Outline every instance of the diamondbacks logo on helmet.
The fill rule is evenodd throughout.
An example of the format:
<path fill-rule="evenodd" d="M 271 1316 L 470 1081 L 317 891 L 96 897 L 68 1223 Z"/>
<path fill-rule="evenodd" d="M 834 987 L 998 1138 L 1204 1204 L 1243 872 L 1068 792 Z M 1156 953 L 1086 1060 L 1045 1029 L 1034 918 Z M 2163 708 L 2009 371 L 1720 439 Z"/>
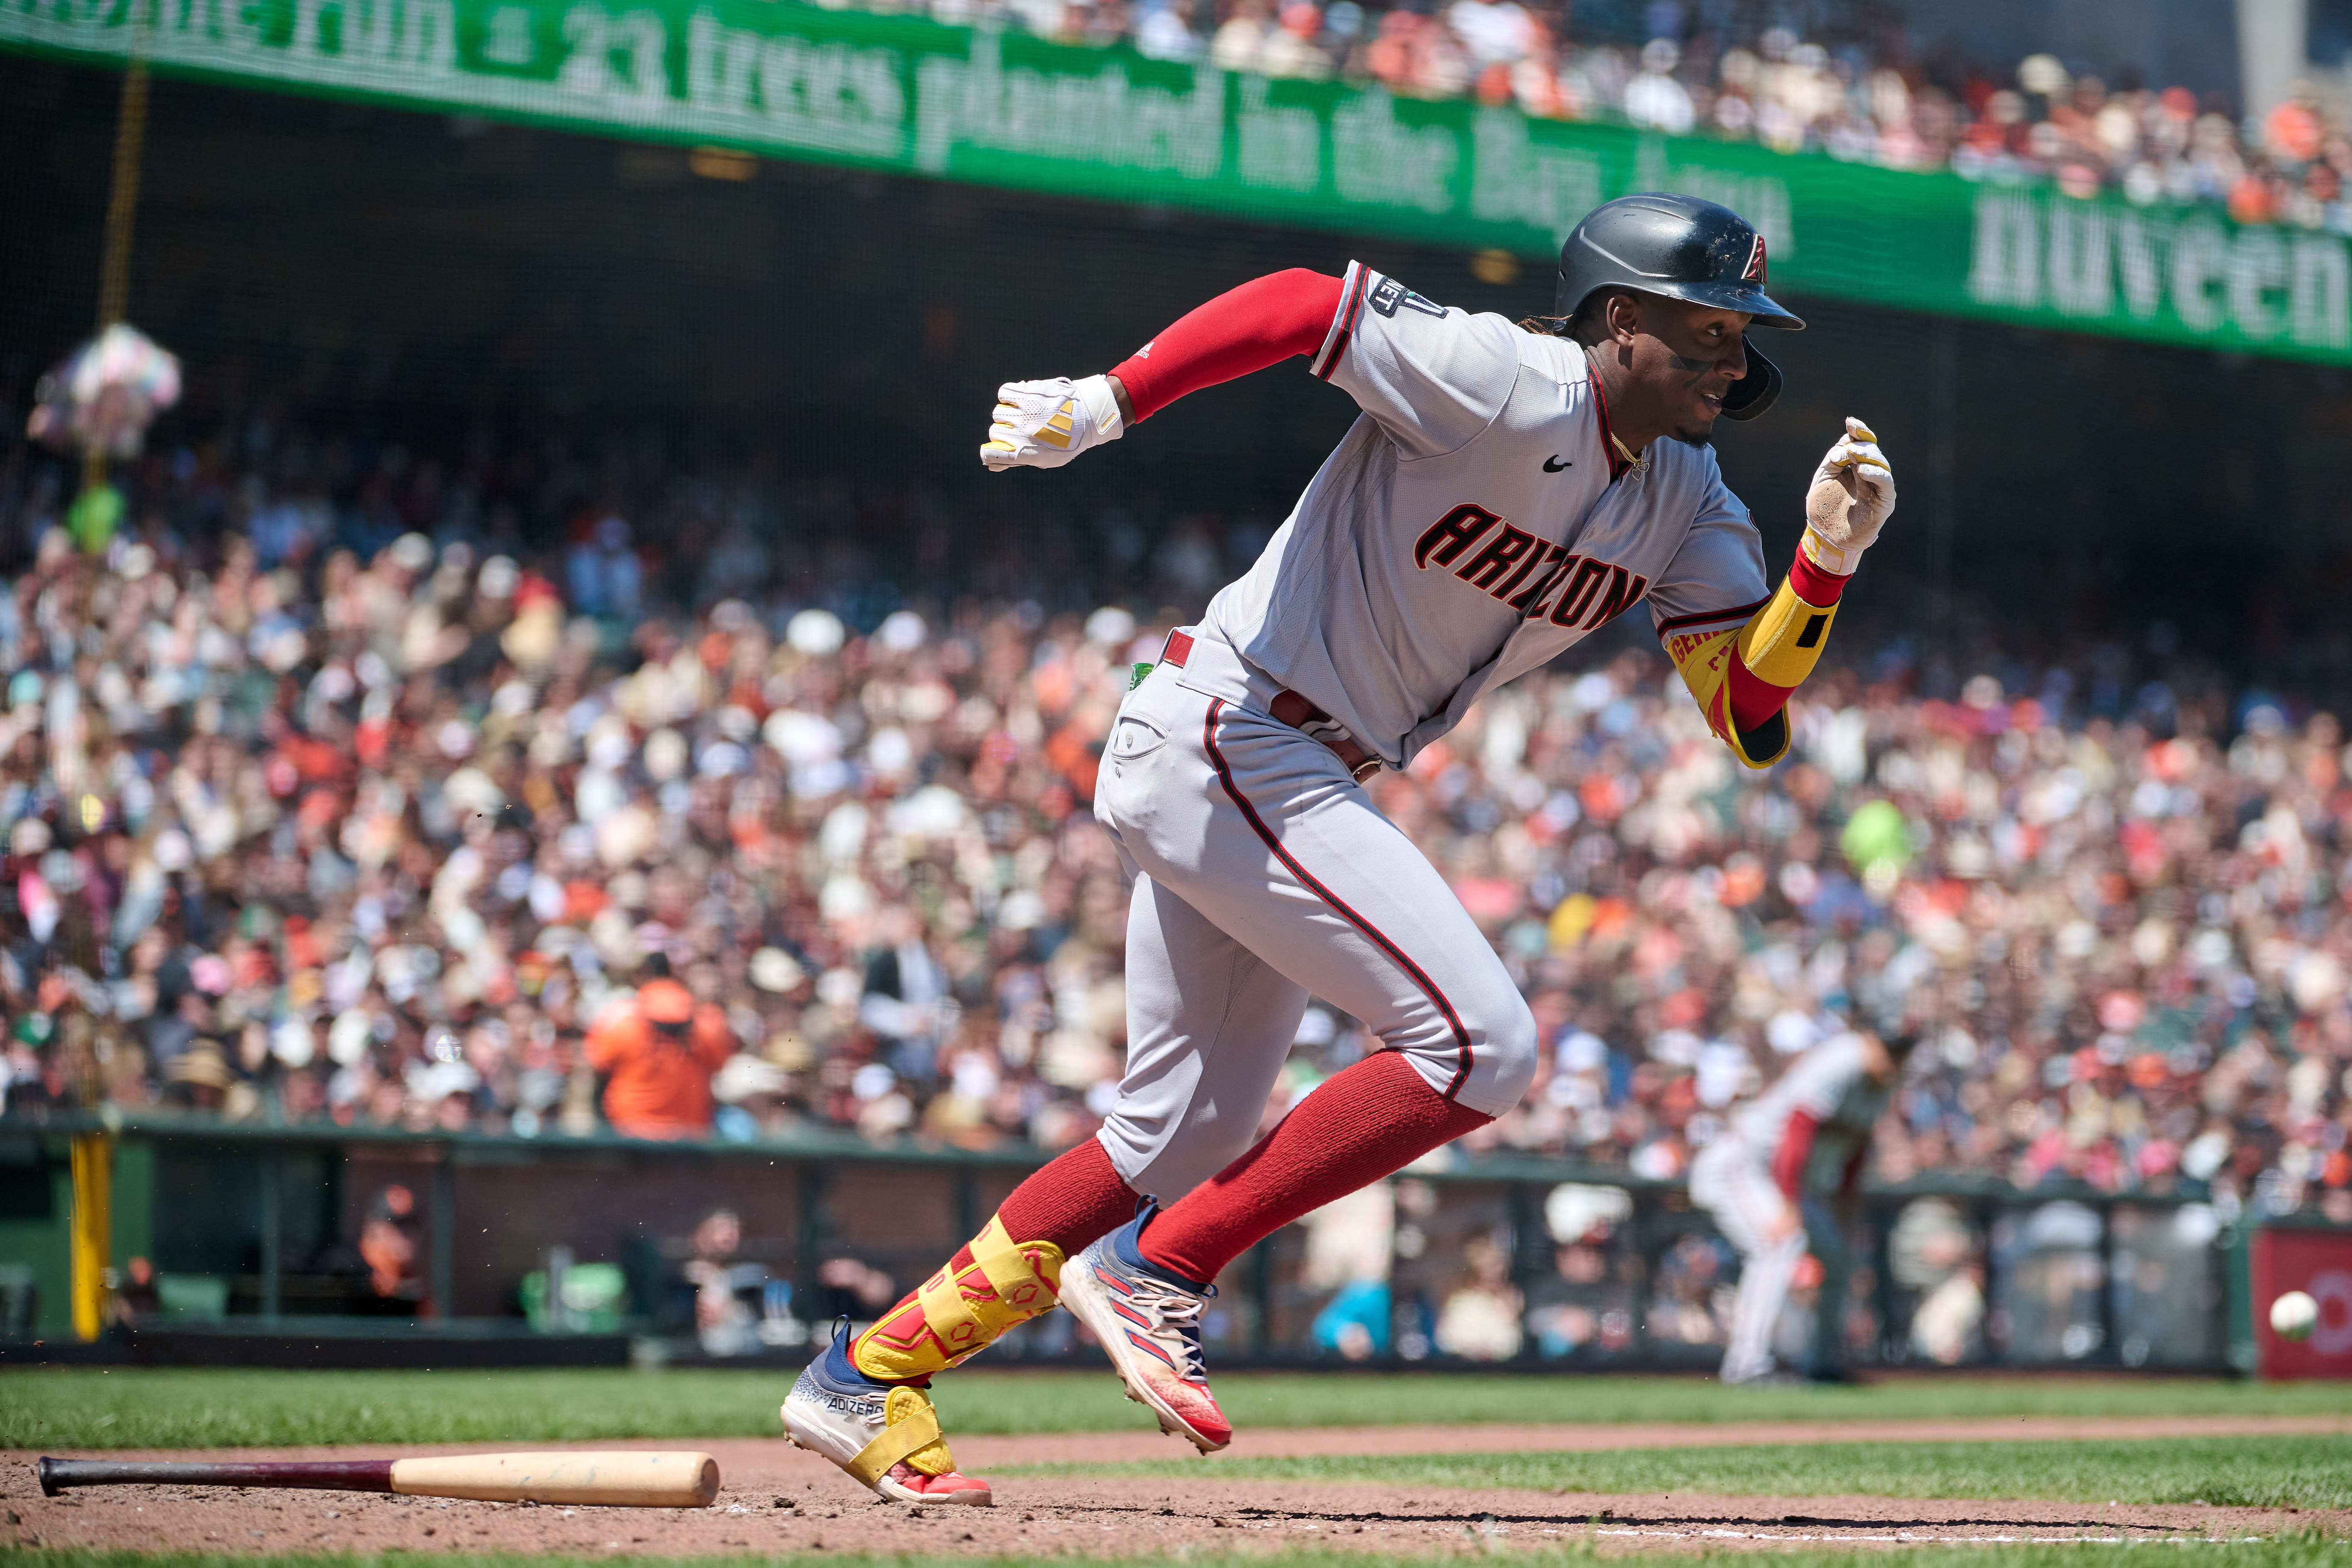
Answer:
<path fill-rule="evenodd" d="M 1587 213 L 1562 244 L 1555 301 L 1557 314 L 1572 317 L 1598 289 L 1627 289 L 1749 315 L 1753 326 L 1798 329 L 1803 322 L 1766 294 L 1767 247 L 1753 226 L 1725 206 L 1693 197 L 1658 192 L 1619 197 Z"/>

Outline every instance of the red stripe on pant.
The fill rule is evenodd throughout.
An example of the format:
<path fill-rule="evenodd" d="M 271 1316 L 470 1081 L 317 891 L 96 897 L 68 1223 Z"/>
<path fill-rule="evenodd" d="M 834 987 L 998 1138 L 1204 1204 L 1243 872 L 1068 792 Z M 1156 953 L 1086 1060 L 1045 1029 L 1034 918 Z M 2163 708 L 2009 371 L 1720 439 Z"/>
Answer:
<path fill-rule="evenodd" d="M 1225 704 L 1223 699 L 1213 699 L 1204 721 L 1204 746 L 1223 787 L 1276 858 L 1302 883 L 1387 954 L 1441 1012 L 1453 1034 L 1457 1046 L 1457 1068 L 1443 1096 L 1452 1101 L 1466 1081 L 1473 1068 L 1473 1049 L 1465 1028 L 1451 1003 L 1426 973 L 1396 944 L 1311 874 L 1281 843 L 1239 789 L 1214 738 L 1216 724 Z"/>

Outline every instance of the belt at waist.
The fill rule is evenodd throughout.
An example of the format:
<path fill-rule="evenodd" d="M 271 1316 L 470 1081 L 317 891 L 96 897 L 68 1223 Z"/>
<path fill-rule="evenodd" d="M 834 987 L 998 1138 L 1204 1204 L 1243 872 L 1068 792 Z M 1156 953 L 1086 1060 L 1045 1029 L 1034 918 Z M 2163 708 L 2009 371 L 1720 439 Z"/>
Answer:
<path fill-rule="evenodd" d="M 1266 710 L 1270 716 L 1322 744 L 1338 756 L 1356 782 L 1361 783 L 1382 766 L 1380 758 L 1367 751 L 1345 726 L 1294 689 L 1283 689 L 1267 700 Z M 1183 668 L 1194 651 L 1195 637 L 1179 629 L 1169 634 L 1161 661 Z"/>

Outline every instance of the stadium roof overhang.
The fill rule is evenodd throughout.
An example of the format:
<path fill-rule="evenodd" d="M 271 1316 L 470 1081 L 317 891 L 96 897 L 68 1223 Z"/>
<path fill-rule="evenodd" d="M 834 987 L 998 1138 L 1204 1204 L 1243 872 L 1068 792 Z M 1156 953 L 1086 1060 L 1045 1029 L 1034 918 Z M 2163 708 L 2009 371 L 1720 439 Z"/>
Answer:
<path fill-rule="evenodd" d="M 136 52 L 158 69 L 321 95 L 469 113 L 799 160 L 1549 258 L 1575 219 L 1598 202 L 1638 189 L 1682 190 L 1735 206 L 1765 234 L 1777 289 L 1923 311 L 2302 360 L 2352 364 L 2352 241 L 2333 233 L 2232 225 L 2211 208 L 2073 199 L 2046 185 L 1999 185 L 1602 125 L 1559 123 L 1465 101 L 1422 102 L 1334 83 L 1281 81 L 921 20 L 752 0 L 0 0 L 0 47 L 120 61 Z"/>

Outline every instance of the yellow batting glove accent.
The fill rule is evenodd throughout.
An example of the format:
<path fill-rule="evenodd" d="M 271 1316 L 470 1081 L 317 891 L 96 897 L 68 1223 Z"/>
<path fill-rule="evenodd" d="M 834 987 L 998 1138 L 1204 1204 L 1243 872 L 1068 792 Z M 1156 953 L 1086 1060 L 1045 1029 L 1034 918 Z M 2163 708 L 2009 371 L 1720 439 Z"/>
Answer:
<path fill-rule="evenodd" d="M 1860 548 L 1843 549 L 1832 543 L 1810 526 L 1801 538 L 1800 547 L 1810 561 L 1831 575 L 1852 576 L 1864 552 Z"/>
<path fill-rule="evenodd" d="M 1013 467 L 1055 468 L 1066 464 L 1086 450 L 1123 436 L 1124 421 L 1108 379 L 1102 374 L 1074 380 L 1067 378 L 1003 384 L 999 389 L 992 424 L 979 455 L 989 468 L 998 471 Z"/>
<path fill-rule="evenodd" d="M 1816 563 L 1838 575 L 1851 574 L 1862 552 L 1874 541 L 1895 505 L 1895 489 L 1890 464 L 1876 442 L 1874 432 L 1859 419 L 1847 417 L 1844 435 L 1829 449 L 1816 470 L 1807 492 L 1806 511 L 1809 528 L 1805 548 Z"/>

